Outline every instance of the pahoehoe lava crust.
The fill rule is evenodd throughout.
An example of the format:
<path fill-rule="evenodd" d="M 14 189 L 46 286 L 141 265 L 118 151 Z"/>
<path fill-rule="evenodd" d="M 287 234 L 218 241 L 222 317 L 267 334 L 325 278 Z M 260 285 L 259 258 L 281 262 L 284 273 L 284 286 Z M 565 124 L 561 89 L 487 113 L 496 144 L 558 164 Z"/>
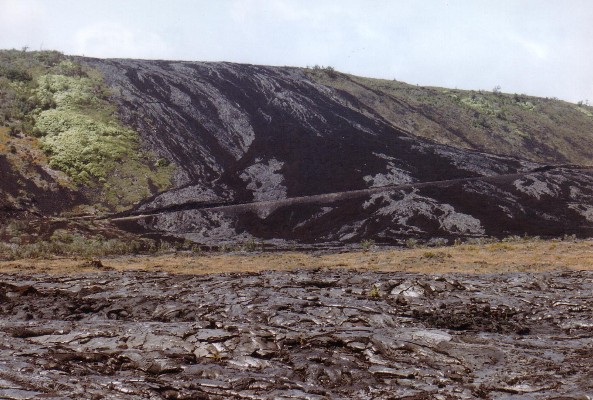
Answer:
<path fill-rule="evenodd" d="M 0 397 L 12 399 L 43 398 L 210 399 L 380 399 L 403 398 L 491 399 L 506 398 L 529 399 L 551 398 L 578 399 L 593 390 L 591 361 L 593 272 L 520 273 L 496 275 L 428 275 L 337 270 L 298 270 L 290 272 L 238 273 L 220 275 L 188 276 L 141 272 L 104 272 L 77 276 L 4 274 L 0 276 L 0 381 Z"/>

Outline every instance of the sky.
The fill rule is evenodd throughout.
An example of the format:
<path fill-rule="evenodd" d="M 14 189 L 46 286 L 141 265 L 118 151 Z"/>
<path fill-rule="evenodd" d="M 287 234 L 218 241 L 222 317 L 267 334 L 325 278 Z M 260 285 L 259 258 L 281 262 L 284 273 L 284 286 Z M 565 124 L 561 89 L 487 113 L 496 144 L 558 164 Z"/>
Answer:
<path fill-rule="evenodd" d="M 70 54 L 100 57 L 189 60 L 194 61 L 226 61 L 269 65 L 310 66 L 316 65 L 331 66 L 340 71 L 363 76 L 398 80 L 413 84 L 475 90 L 490 90 L 499 85 L 503 92 L 558 98 L 573 102 L 588 100 L 593 104 L 593 0 L 583 0 L 95 0 L 0 0 L 0 48 L 52 49 Z"/>

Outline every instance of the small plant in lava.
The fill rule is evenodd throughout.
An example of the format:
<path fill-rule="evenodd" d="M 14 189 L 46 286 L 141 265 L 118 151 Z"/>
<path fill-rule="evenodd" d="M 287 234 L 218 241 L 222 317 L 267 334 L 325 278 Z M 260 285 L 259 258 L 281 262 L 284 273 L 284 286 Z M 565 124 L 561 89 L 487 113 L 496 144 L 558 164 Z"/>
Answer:
<path fill-rule="evenodd" d="M 361 241 L 361 246 L 363 251 L 366 252 L 367 252 L 375 246 L 375 241 L 372 239 L 366 239 Z"/>

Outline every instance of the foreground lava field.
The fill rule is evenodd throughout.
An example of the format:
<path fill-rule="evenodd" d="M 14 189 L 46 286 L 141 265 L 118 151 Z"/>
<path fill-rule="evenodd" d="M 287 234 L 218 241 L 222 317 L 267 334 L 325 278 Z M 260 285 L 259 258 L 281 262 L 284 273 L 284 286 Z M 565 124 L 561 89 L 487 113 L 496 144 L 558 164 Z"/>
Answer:
<path fill-rule="evenodd" d="M 533 241 L 429 248 L 399 249 L 376 249 L 338 253 L 289 253 L 182 255 L 107 258 L 94 263 L 81 259 L 3 261 L 0 267 L 0 398 L 15 399 L 53 398 L 98 399 L 395 399 L 584 399 L 593 392 L 593 280 L 592 241 Z"/>

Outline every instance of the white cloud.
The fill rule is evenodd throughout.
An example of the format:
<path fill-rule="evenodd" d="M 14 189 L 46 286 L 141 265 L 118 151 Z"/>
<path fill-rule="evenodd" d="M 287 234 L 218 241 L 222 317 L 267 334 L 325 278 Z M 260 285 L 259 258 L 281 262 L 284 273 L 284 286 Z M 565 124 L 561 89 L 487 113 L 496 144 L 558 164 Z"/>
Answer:
<path fill-rule="evenodd" d="M 519 36 L 519 35 L 514 34 L 509 36 L 511 42 L 518 44 L 523 49 L 533 56 L 541 60 L 547 59 L 549 54 L 549 48 L 545 44 Z"/>
<path fill-rule="evenodd" d="M 101 57 L 166 58 L 227 61 L 299 66 L 322 64 L 359 75 L 389 78 L 428 85 L 480 89 L 489 89 L 499 84 L 506 91 L 558 97 L 574 101 L 593 97 L 590 86 L 593 67 L 593 47 L 590 42 L 593 34 L 593 0 L 572 0 L 564 2 L 549 0 L 371 0 L 100 0 L 0 0 L 0 48 L 22 47 L 54 49 L 68 53 Z"/>
<path fill-rule="evenodd" d="M 44 10 L 42 4 L 36 0 L 0 0 L 0 23 L 3 27 L 13 29 L 18 27 L 20 31 L 24 31 L 23 27 L 31 27 L 27 24 L 39 22 L 44 15 Z"/>
<path fill-rule="evenodd" d="M 158 35 L 152 32 L 131 29 L 115 23 L 97 23 L 82 29 L 75 33 L 75 49 L 76 54 L 99 57 L 145 58 L 166 58 L 168 51 L 167 43 Z"/>
<path fill-rule="evenodd" d="M 0 0 L 0 48 L 19 48 L 24 46 L 28 46 L 35 49 L 42 45 L 44 34 L 45 34 L 44 23 L 46 16 L 44 5 L 40 1 L 34 0 Z"/>
<path fill-rule="evenodd" d="M 235 21 L 239 22 L 243 22 L 250 19 L 257 19 L 259 23 L 263 20 L 270 21 L 274 21 L 278 23 L 288 23 L 303 22 L 307 25 L 317 24 L 326 22 L 338 14 L 344 14 L 348 9 L 343 7 L 338 7 L 332 2 L 322 2 L 279 0 L 233 0 L 230 7 L 230 14 Z"/>

